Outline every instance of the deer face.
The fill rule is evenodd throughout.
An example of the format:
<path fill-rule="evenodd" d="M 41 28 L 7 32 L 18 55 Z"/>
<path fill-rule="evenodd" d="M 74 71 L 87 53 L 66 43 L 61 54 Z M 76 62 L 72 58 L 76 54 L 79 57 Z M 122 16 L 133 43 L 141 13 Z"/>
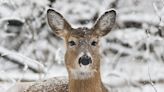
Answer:
<path fill-rule="evenodd" d="M 109 33 L 115 23 L 116 13 L 114 10 L 111 10 L 106 12 L 100 17 L 92 28 L 81 27 L 76 29 L 72 28 L 69 23 L 65 20 L 63 16 L 57 12 L 51 9 L 50 8 L 47 12 L 47 16 L 49 25 L 56 35 L 62 37 L 65 41 L 67 49 L 66 51 L 65 58 L 65 62 L 69 75 L 71 78 L 76 79 L 86 79 L 95 76 L 95 72 L 98 72 L 100 67 L 100 56 L 101 58 L 99 51 L 99 39 Z"/>

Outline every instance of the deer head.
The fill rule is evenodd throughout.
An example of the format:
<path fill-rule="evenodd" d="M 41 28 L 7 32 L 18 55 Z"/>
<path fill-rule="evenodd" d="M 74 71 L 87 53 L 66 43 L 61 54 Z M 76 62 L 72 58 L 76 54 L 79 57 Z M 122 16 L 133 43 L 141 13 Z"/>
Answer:
<path fill-rule="evenodd" d="M 111 30 L 115 23 L 116 16 L 116 12 L 114 10 L 110 10 L 106 12 L 97 20 L 95 24 L 92 28 L 82 27 L 76 28 L 76 29 L 71 27 L 71 26 L 60 13 L 56 12 L 55 10 L 49 9 L 47 12 L 48 23 L 51 28 L 56 35 L 64 39 L 66 44 L 66 48 L 65 58 L 65 62 L 67 69 L 70 78 L 74 79 L 78 79 L 83 80 L 94 77 L 97 72 L 99 72 L 100 66 L 100 58 L 101 56 L 99 52 L 99 42 L 100 38 L 108 34 Z"/>

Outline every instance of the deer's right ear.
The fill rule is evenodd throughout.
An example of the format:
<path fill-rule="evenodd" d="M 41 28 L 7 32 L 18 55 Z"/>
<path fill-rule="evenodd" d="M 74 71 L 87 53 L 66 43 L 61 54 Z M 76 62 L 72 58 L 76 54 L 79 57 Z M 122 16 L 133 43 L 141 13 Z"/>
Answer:
<path fill-rule="evenodd" d="M 69 24 L 64 18 L 61 14 L 52 9 L 48 9 L 47 12 L 47 17 L 48 23 L 51 28 L 56 35 L 62 37 L 66 35 L 68 31 L 71 27 Z"/>

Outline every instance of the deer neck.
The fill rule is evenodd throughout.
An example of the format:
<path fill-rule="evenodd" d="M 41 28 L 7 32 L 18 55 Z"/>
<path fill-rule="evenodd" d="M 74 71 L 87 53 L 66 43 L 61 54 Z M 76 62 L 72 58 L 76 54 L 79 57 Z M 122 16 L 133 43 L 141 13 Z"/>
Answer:
<path fill-rule="evenodd" d="M 69 92 L 107 92 L 101 81 L 100 72 L 96 72 L 95 74 L 96 75 L 92 77 L 87 79 L 81 79 L 83 80 L 77 79 L 71 79 L 73 78 L 69 77 Z"/>

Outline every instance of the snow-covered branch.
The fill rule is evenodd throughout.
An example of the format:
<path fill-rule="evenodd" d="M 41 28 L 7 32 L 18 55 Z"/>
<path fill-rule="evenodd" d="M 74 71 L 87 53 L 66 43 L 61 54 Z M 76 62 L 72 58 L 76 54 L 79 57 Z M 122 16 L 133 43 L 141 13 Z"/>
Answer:
<path fill-rule="evenodd" d="M 2 57 L 11 61 L 20 65 L 28 67 L 30 69 L 35 72 L 45 72 L 45 68 L 44 65 L 37 61 L 27 57 L 19 53 L 12 51 L 10 51 L 2 47 L 0 47 L 0 53 L 1 57 Z"/>

